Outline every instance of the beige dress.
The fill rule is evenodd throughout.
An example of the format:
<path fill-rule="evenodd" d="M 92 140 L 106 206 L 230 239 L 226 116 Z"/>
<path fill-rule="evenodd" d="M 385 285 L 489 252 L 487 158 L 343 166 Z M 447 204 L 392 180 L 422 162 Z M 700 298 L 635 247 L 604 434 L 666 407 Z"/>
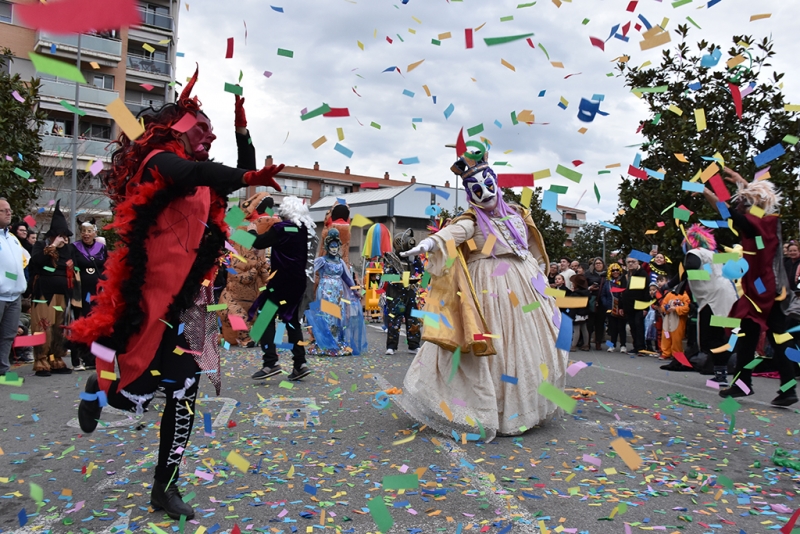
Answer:
<path fill-rule="evenodd" d="M 409 415 L 445 434 L 472 433 L 471 440 L 484 429 L 488 439 L 496 434 L 517 435 L 539 424 L 554 414 L 558 407 L 536 392 L 545 375 L 541 365 L 546 365 L 547 380 L 561 390 L 565 385 L 568 353 L 555 347 L 558 330 L 553 320 L 560 322 L 560 314 L 553 299 L 540 294 L 532 284 L 532 278 L 544 276 L 543 255 L 528 234 L 522 217 L 514 216 L 511 220 L 520 235 L 528 238 L 529 250 L 517 247 L 504 223 L 498 219 L 492 219 L 498 239 L 493 250 L 496 257 L 481 254 L 485 239 L 477 224 L 469 220 L 460 220 L 432 236 L 437 244 L 437 249 L 429 253 L 428 271 L 434 276 L 442 275 L 447 258 L 446 241 L 453 239 L 456 245 L 473 240 L 475 246 L 466 261 L 489 331 L 500 338 L 492 339 L 497 355 L 478 357 L 470 353 L 462 355 L 455 375 L 448 383 L 453 367 L 453 353 L 429 342 L 424 343 L 406 374 L 403 394 L 396 399 Z M 525 314 L 522 307 L 539 301 L 541 307 Z M 518 304 L 514 306 L 510 292 L 516 296 Z"/>

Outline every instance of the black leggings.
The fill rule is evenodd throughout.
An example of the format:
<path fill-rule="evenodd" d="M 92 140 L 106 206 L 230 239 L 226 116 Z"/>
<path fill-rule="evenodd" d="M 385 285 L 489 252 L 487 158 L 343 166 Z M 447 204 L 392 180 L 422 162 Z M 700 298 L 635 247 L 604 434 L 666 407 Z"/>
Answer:
<path fill-rule="evenodd" d="M 773 357 L 774 363 L 780 375 L 780 385 L 786 384 L 795 378 L 797 365 L 786 357 L 785 350 L 796 342 L 799 334 L 795 333 L 793 343 L 787 342 L 779 345 L 775 341 L 773 334 L 785 333 L 792 323 L 783 313 L 778 301 L 772 307 L 770 314 L 767 319 L 768 331 L 767 340 L 773 348 Z M 747 364 L 753 361 L 761 332 L 761 325 L 750 319 L 741 319 L 741 332 L 745 335 L 739 338 L 736 344 L 737 364 L 736 372 L 741 380 L 748 386 L 752 386 L 752 370 L 744 369 Z"/>
<path fill-rule="evenodd" d="M 164 484 L 177 479 L 184 450 L 188 445 L 194 421 L 194 409 L 198 388 L 200 368 L 190 353 L 175 354 L 175 347 L 189 349 L 189 345 L 183 334 L 178 335 L 176 329 L 168 327 L 154 358 L 147 370 L 121 391 L 119 389 L 119 380 L 113 382 L 108 395 L 108 404 L 118 409 L 140 413 L 147 408 L 157 389 L 163 390 L 166 395 L 166 403 L 160 425 L 160 440 L 158 461 L 155 472 L 155 480 Z M 179 321 L 171 323 L 177 325 Z"/>

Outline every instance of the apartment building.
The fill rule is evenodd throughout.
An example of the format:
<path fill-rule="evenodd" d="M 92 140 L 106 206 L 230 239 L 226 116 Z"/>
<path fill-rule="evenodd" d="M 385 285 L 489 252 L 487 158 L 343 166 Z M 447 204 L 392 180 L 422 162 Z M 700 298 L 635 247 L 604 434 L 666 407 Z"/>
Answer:
<path fill-rule="evenodd" d="M 120 97 L 134 114 L 151 105 L 157 107 L 174 100 L 174 80 L 179 4 L 176 0 L 156 0 L 140 1 L 141 24 L 109 32 L 75 35 L 60 35 L 26 28 L 15 14 L 16 0 L 0 0 L 0 47 L 10 48 L 15 58 L 8 68 L 11 74 L 19 73 L 23 79 L 40 76 L 40 107 L 49 115 L 42 131 L 44 187 L 39 204 L 44 205 L 57 196 L 65 200 L 70 192 L 74 127 L 78 133 L 78 190 L 77 211 L 96 214 L 101 217 L 111 215 L 108 200 L 102 195 L 100 181 L 87 171 L 94 161 L 103 161 L 107 168 L 111 153 L 109 143 L 118 136 L 117 128 L 104 107 Z M 35 72 L 28 55 L 32 51 L 76 63 L 79 44 L 81 60 L 79 67 L 87 81 L 79 87 L 79 108 L 85 112 L 75 126 L 73 113 L 61 105 L 62 100 L 74 105 L 76 83 Z"/>

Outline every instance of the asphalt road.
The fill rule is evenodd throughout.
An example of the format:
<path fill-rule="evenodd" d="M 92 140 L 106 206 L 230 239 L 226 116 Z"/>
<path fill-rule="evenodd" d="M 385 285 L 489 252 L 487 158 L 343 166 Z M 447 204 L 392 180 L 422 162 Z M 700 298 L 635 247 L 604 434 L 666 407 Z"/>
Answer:
<path fill-rule="evenodd" d="M 578 404 L 577 410 L 516 438 L 501 437 L 489 444 L 456 442 L 429 429 L 421 430 L 395 406 L 376 407 L 375 393 L 401 383 L 413 355 L 402 350 L 393 356 L 384 356 L 385 333 L 369 328 L 370 352 L 360 357 L 311 359 L 314 374 L 287 390 L 282 376 L 258 382 L 248 377 L 260 364 L 258 349 L 228 351 L 225 355 L 222 399 L 214 399 L 212 386 L 204 380 L 194 430 L 179 484 L 198 514 L 183 530 L 190 533 L 231 532 L 237 524 L 242 532 L 378 532 L 378 527 L 367 505 L 372 498 L 382 497 L 395 532 L 559 532 L 622 533 L 627 531 L 764 533 L 782 527 L 799 504 L 799 472 L 776 467 L 770 458 L 778 446 L 799 457 L 797 411 L 769 407 L 778 380 L 755 378 L 755 395 L 741 401 L 732 432 L 729 418 L 718 407 L 722 401 L 699 374 L 662 372 L 656 359 L 601 352 L 571 353 L 572 359 L 593 363 L 568 381 L 568 386 L 597 392 Z M 44 378 L 33 376 L 30 364 L 14 369 L 25 379 L 22 387 L 2 386 L 3 409 L 0 413 L 0 528 L 4 533 L 179 532 L 181 525 L 149 510 L 149 495 L 158 441 L 159 401 L 139 420 L 106 409 L 102 418 L 110 425 L 84 436 L 74 420 L 87 372 Z M 618 436 L 625 436 L 645 464 L 633 473 L 609 445 Z M 384 477 L 418 473 L 421 485 L 406 489 L 386 489 Z M 224 460 L 233 450 L 251 464 L 244 473 Z M 206 433 L 205 414 L 209 414 L 213 434 Z M 290 359 L 282 356 L 284 368 L 290 370 Z M 23 508 L 27 525 L 19 526 Z"/>

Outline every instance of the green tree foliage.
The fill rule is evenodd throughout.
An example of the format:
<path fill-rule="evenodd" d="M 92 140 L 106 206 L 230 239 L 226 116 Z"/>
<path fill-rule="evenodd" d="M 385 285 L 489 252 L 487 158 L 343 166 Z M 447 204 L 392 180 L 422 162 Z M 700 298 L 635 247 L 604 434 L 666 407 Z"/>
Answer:
<path fill-rule="evenodd" d="M 41 171 L 39 161 L 41 148 L 39 130 L 43 123 L 46 114 L 37 108 L 39 80 L 34 78 L 27 82 L 21 80 L 19 75 L 10 75 L 6 73 L 9 63 L 13 60 L 11 51 L 7 48 L 0 51 L 0 194 L 8 199 L 16 218 L 26 213 L 28 209 L 38 196 L 41 185 Z M 20 102 L 13 96 L 15 91 L 25 102 Z M 21 174 L 29 173 L 33 182 Z M 17 174 L 14 169 L 18 169 L 23 172 Z M 6 156 L 12 157 L 12 161 L 8 160 Z"/>
<path fill-rule="evenodd" d="M 560 222 L 554 221 L 546 210 L 541 208 L 542 187 L 536 187 L 533 192 L 530 207 L 533 220 L 542 235 L 548 256 L 553 261 L 566 253 L 567 249 L 564 244 L 568 238 L 568 234 L 564 229 Z M 515 193 L 511 188 L 502 188 L 503 197 L 506 202 L 511 202 L 521 204 L 521 195 Z"/>
<path fill-rule="evenodd" d="M 602 226 L 596 223 L 590 223 L 578 229 L 572 240 L 572 245 L 570 248 L 570 255 L 582 262 L 587 263 L 591 258 L 603 256 L 603 234 L 606 229 Z"/>
<path fill-rule="evenodd" d="M 664 49 L 660 66 L 641 70 L 628 63 L 618 63 L 618 69 L 630 90 L 667 86 L 666 92 L 639 92 L 649 116 L 641 122 L 645 142 L 642 146 L 641 168 L 665 172 L 665 180 L 624 177 L 619 187 L 620 212 L 614 221 L 623 231 L 610 231 L 607 235 L 609 249 L 649 251 L 654 244 L 673 257 L 679 257 L 682 234 L 674 219 L 670 205 L 683 206 L 694 212 L 688 224 L 696 222 L 700 219 L 720 220 L 719 214 L 705 202 L 702 196 L 682 190 L 682 181 L 689 181 L 713 162 L 706 160 L 718 153 L 724 158 L 724 163 L 750 181 L 757 169 L 752 157 L 777 144 L 784 145 L 787 154 L 769 163 L 771 179 L 782 191 L 785 199 L 781 209 L 784 238 L 795 235 L 800 219 L 800 193 L 797 186 L 800 155 L 792 143 L 800 128 L 796 116 L 784 110 L 785 102 L 780 86 L 784 74 L 767 70 L 775 53 L 772 40 L 764 37 L 759 43 L 749 36 L 733 36 L 733 44 L 715 67 L 701 67 L 701 56 L 711 54 L 718 46 L 702 40 L 693 47 L 687 43 L 689 28 L 684 25 L 675 30 L 680 39 L 674 50 Z M 729 83 L 736 85 L 743 91 L 754 83 L 754 90 L 743 98 L 742 118 L 737 115 Z M 730 230 L 716 230 L 717 240 L 723 244 L 732 244 L 738 239 Z M 704 109 L 707 126 L 705 131 L 698 132 L 694 110 Z M 745 58 L 743 63 L 726 69 L 728 58 Z M 669 110 L 671 104 L 683 111 L 682 116 Z M 682 163 L 674 154 L 682 154 L 689 163 Z M 645 236 L 646 230 L 659 230 L 656 234 Z M 660 228 L 656 225 L 660 221 L 666 224 Z"/>

